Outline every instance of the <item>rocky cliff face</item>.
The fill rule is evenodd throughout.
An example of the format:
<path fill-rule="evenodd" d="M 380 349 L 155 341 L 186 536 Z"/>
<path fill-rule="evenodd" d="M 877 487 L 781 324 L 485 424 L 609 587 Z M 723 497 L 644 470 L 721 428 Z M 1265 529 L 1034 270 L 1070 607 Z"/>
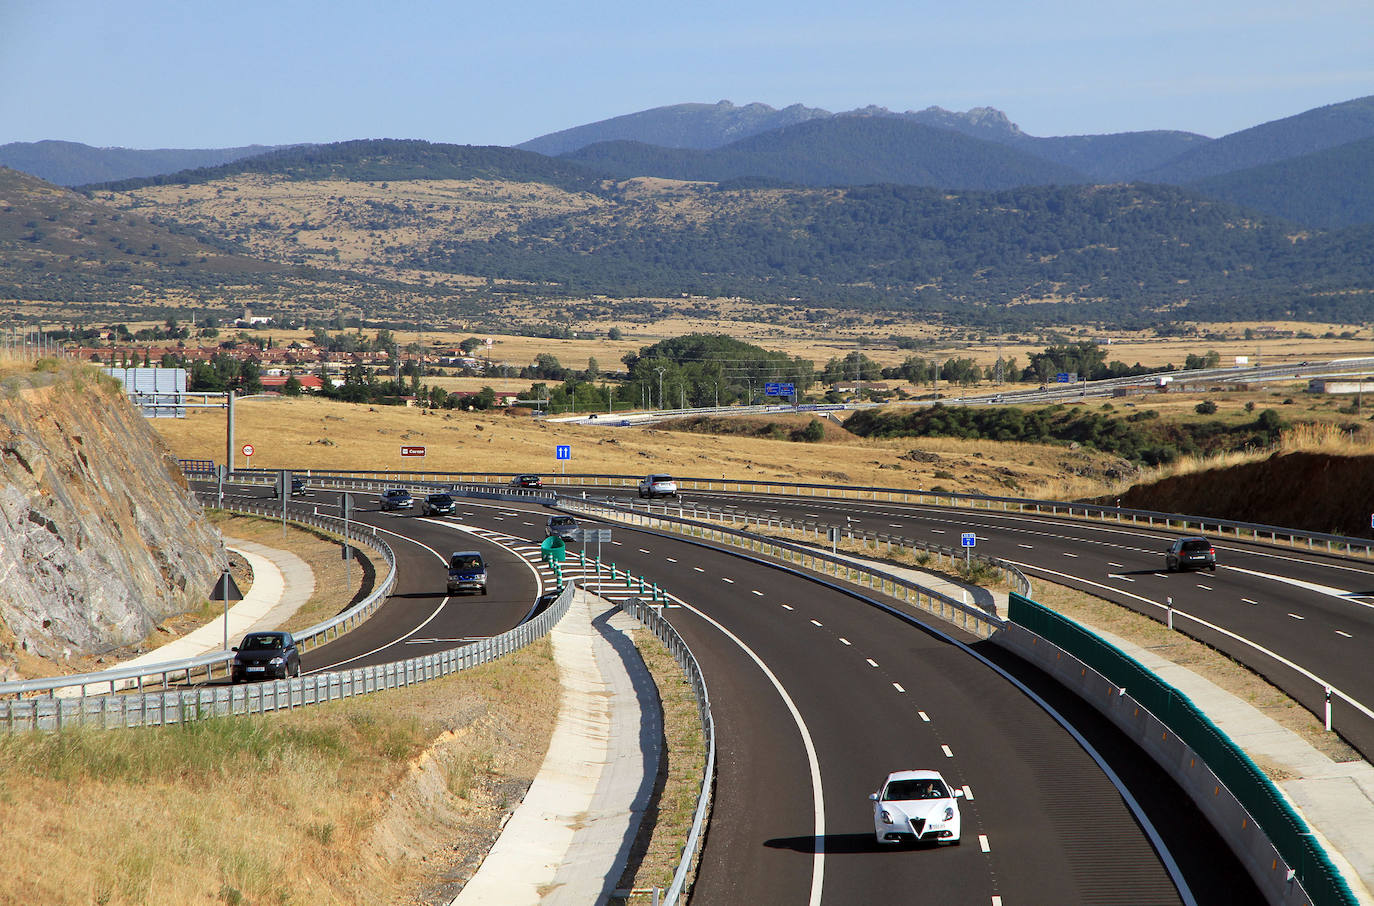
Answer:
<path fill-rule="evenodd" d="M 164 618 L 196 608 L 205 601 L 227 558 L 221 538 L 203 517 L 166 445 L 129 403 L 117 384 L 80 368 L 72 372 L 19 374 L 0 381 L 0 679 L 15 679 L 26 654 L 58 661 L 80 654 L 96 654 L 139 642 Z"/>

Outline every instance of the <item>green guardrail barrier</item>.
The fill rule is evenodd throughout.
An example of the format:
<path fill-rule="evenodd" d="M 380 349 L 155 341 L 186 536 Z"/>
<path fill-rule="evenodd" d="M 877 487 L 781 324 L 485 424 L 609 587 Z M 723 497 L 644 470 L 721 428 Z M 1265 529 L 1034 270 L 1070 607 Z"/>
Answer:
<path fill-rule="evenodd" d="M 1258 824 L 1303 885 L 1314 906 L 1356 906 L 1359 902 L 1321 844 L 1268 778 L 1234 742 L 1185 696 L 1132 658 L 1076 623 L 1024 596 L 1013 592 L 1009 597 L 1009 619 L 1064 649 L 1115 685 L 1128 689 L 1132 697 L 1172 730 L 1176 736 L 1198 754 Z"/>

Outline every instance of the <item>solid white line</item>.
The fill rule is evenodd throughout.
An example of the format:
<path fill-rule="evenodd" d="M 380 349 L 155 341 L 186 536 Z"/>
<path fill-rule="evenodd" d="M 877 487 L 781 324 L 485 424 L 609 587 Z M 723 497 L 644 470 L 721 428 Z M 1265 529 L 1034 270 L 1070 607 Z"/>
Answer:
<path fill-rule="evenodd" d="M 868 664 L 872 667 L 877 668 L 878 666 L 877 662 L 870 658 L 866 659 Z"/>
<path fill-rule="evenodd" d="M 930 722 L 930 719 L 926 712 L 918 710 L 918 714 L 923 722 Z"/>
<path fill-rule="evenodd" d="M 906 691 L 899 683 L 893 682 L 892 684 L 896 691 L 904 694 Z"/>
<path fill-rule="evenodd" d="M 1353 635 L 1350 634 L 1341 630 L 1336 630 L 1335 633 L 1346 638 L 1353 638 Z"/>
<path fill-rule="evenodd" d="M 946 757 L 950 758 L 954 757 L 952 751 L 948 745 L 942 744 L 941 747 L 942 751 Z"/>
<path fill-rule="evenodd" d="M 770 681 L 788 709 L 801 735 L 810 769 L 813 791 L 814 839 L 818 842 L 814 856 L 809 906 L 820 906 L 823 883 L 825 854 L 824 845 L 826 827 L 823 792 L 818 759 L 814 742 L 796 705 L 776 676 L 760 657 L 738 637 L 716 620 L 691 605 L 679 600 L 683 607 L 712 625 L 744 651 L 756 664 Z"/>
<path fill-rule="evenodd" d="M 1237 567 L 1225 567 L 1232 570 L 1257 577 L 1269 579 L 1293 586 L 1354 603 L 1367 608 L 1374 607 L 1369 603 L 1353 599 L 1351 591 L 1330 586 L 1294 579 L 1288 577 L 1244 569 Z"/>
<path fill-rule="evenodd" d="M 978 837 L 981 850 L 986 853 L 991 851 L 987 835 L 980 835 Z"/>

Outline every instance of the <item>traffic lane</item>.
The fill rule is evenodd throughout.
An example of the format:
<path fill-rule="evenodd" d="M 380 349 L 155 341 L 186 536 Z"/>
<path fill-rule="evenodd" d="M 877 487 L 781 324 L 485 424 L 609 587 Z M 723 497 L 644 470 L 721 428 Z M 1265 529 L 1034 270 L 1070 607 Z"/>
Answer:
<path fill-rule="evenodd" d="M 375 665 L 454 648 L 470 640 L 489 637 L 514 628 L 528 614 L 539 592 L 538 582 L 525 561 L 502 546 L 473 535 L 438 526 L 425 519 L 414 519 L 389 513 L 359 513 L 359 522 L 375 527 L 392 548 L 397 560 L 397 582 L 388 598 L 369 619 L 355 629 L 303 655 L 303 671 L 313 672 Z M 448 554 L 454 549 L 478 549 L 488 564 L 489 594 L 485 596 L 449 597 L 446 592 Z"/>
<path fill-rule="evenodd" d="M 1011 702 L 1013 717 L 992 728 L 984 725 L 982 700 L 968 700 L 962 690 L 972 674 L 989 672 L 961 651 L 932 671 L 920 649 L 935 643 L 923 633 L 846 596 L 807 581 L 718 552 L 699 552 L 695 558 L 680 550 L 671 555 L 694 570 L 673 579 L 672 591 L 689 600 L 702 600 L 713 616 L 721 617 L 767 661 L 793 693 L 814 735 L 826 785 L 827 812 L 842 845 L 854 845 L 866 828 L 871 838 L 871 805 L 865 797 L 889 770 L 950 764 L 942 749 L 932 749 L 923 721 L 905 694 L 869 677 L 870 658 L 858 656 L 862 650 L 887 651 L 882 657 L 902 665 L 907 689 L 926 689 L 952 722 L 965 725 L 958 738 L 969 762 L 958 761 L 991 800 L 1009 803 L 1005 822 L 1019 826 L 1004 850 L 1008 864 L 1059 866 L 1049 880 L 1037 869 L 1016 887 L 1032 901 L 1073 901 L 1085 883 L 1058 851 L 1059 833 L 1049 818 L 1062 807 L 1060 789 L 1042 789 L 1049 778 L 1076 777 L 1084 770 L 1101 777 L 1101 771 L 1078 749 L 1076 762 L 1058 750 L 1050 760 L 1009 747 L 1007 726 L 1040 726 L 1047 717 L 1005 681 L 979 693 Z M 893 896 L 929 885 L 930 861 L 891 861 L 878 869 L 862 850 L 853 860 L 829 859 L 827 890 L 851 895 L 853 888 L 884 891 Z M 978 863 L 981 846 L 961 847 L 959 856 L 940 856 L 955 887 L 994 889 L 988 865 Z M 1141 835 L 1128 813 L 1123 816 L 1114 792 L 1095 808 L 1089 824 L 1118 826 L 1123 834 Z M 1005 783 L 1006 764 L 1027 758 L 1033 767 L 1013 784 Z M 918 650 L 897 653 L 884 648 L 896 637 Z M 721 595 L 722 578 L 735 578 L 728 593 Z M 911 764 L 912 753 L 935 764 Z M 622 556 L 623 563 L 638 571 L 642 565 Z M 976 844 L 975 823 L 964 834 Z M 883 740 L 889 731 L 896 737 L 890 749 Z M 830 641 L 837 654 L 821 654 Z M 1163 871 L 1150 851 L 1156 872 Z"/>
<path fill-rule="evenodd" d="M 1074 576 L 1085 590 L 1102 595 L 1105 587 L 1118 587 L 1111 599 L 1160 620 L 1167 600 L 1175 591 L 1175 605 L 1253 641 L 1296 664 L 1321 666 L 1311 670 L 1364 703 L 1374 698 L 1374 679 L 1363 668 L 1363 658 L 1352 652 L 1362 639 L 1374 638 L 1374 608 L 1358 598 L 1342 597 L 1281 579 L 1275 569 L 1312 577 L 1302 581 L 1315 585 L 1317 579 L 1344 581 L 1356 592 L 1374 582 L 1367 568 L 1320 554 L 1306 555 L 1249 545 L 1219 542 L 1219 574 L 1174 573 L 1163 573 L 1163 552 L 1176 533 L 1166 534 L 1115 526 L 1095 526 L 1063 521 L 1027 524 L 1024 516 L 938 511 L 918 521 L 887 522 L 887 531 L 918 538 L 923 526 L 939 543 L 951 544 L 959 532 L 967 529 L 979 534 L 978 552 L 1046 570 L 1046 577 Z M 1231 641 L 1226 651 L 1258 670 L 1268 666 L 1247 647 Z M 1278 618 L 1266 616 L 1256 623 L 1246 608 L 1269 608 Z M 1310 681 L 1284 689 L 1297 697 L 1311 694 Z M 802 501 L 797 512 L 819 516 L 811 501 Z M 870 519 L 853 522 L 861 530 L 878 531 Z M 784 515 L 791 501 L 779 501 L 772 510 Z M 900 519 L 900 513 L 883 512 L 882 519 Z"/>

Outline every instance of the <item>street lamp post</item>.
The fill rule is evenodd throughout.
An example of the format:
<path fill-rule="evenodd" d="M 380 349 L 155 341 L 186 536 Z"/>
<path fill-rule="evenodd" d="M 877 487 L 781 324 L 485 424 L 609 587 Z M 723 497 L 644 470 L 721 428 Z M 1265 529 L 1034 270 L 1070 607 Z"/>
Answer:
<path fill-rule="evenodd" d="M 663 367 L 657 367 L 655 370 L 657 371 L 659 380 L 659 395 L 659 406 L 658 407 L 660 410 L 664 408 L 663 401 L 663 375 L 666 369 Z"/>

